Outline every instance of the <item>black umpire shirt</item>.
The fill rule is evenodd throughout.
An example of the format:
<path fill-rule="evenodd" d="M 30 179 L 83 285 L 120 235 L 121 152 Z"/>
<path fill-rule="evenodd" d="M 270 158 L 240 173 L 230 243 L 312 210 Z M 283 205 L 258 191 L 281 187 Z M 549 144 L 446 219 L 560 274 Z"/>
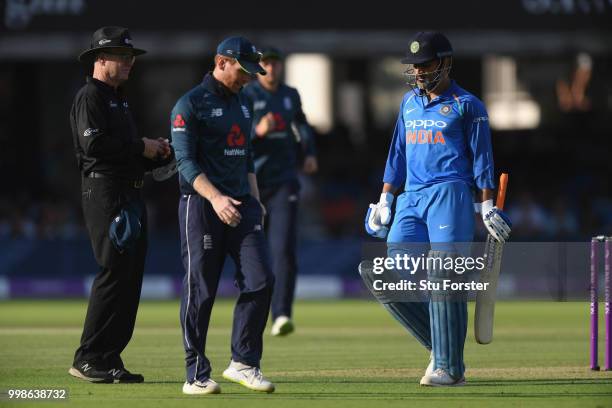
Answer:
<path fill-rule="evenodd" d="M 143 178 L 144 172 L 160 165 L 143 157 L 144 143 L 138 135 L 128 104 L 124 97 L 112 87 L 103 82 L 88 76 L 85 84 L 78 92 L 74 100 L 70 116 L 75 152 L 79 168 L 83 176 L 87 176 L 91 172 L 99 173 L 109 177 L 127 180 L 138 180 Z"/>

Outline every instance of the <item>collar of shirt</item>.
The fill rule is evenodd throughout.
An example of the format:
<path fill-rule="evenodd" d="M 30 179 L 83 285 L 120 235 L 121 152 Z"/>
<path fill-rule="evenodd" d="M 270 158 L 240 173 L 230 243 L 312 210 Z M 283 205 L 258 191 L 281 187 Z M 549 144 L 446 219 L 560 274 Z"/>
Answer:
<path fill-rule="evenodd" d="M 227 87 L 220 82 L 213 76 L 212 72 L 208 72 L 205 76 L 202 82 L 202 86 L 208 91 L 214 94 L 223 98 L 229 98 L 236 95 L 230 91 Z"/>
<path fill-rule="evenodd" d="M 281 89 L 283 85 L 284 84 L 280 83 L 275 91 L 271 91 L 265 88 L 259 81 L 259 80 L 256 79 L 252 81 L 252 86 L 256 87 L 258 89 L 267 94 L 274 95 L 278 93 Z"/>
<path fill-rule="evenodd" d="M 454 98 L 453 94 L 457 94 L 456 90 L 457 86 L 454 80 L 451 80 L 448 88 L 440 95 L 435 99 L 437 100 L 441 100 Z"/>
<path fill-rule="evenodd" d="M 112 93 L 114 95 L 120 96 L 122 95 L 121 88 L 116 89 L 109 85 L 104 82 L 90 76 L 86 76 L 86 82 L 94 84 L 96 87 L 103 91 L 108 93 Z"/>
<path fill-rule="evenodd" d="M 450 99 L 454 98 L 453 94 L 457 93 L 456 89 L 457 86 L 454 80 L 451 80 L 448 88 L 441 94 L 434 99 L 427 101 L 427 97 L 418 97 L 412 98 L 419 107 L 425 108 Z"/>

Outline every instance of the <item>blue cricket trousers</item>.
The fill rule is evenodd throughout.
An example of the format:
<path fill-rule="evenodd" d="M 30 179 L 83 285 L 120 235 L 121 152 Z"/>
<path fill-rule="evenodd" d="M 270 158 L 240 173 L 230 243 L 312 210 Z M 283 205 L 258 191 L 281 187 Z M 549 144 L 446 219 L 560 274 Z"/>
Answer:
<path fill-rule="evenodd" d="M 232 258 L 236 266 L 235 283 L 240 292 L 234 311 L 231 345 L 231 356 L 234 361 L 253 366 L 259 367 L 263 346 L 262 338 L 268 315 L 274 279 L 271 269 L 267 243 L 262 226 L 262 211 L 257 201 L 251 196 L 236 198 L 243 203 L 237 207 L 243 217 L 237 227 L 230 227 L 219 219 L 209 201 L 198 195 L 182 195 L 179 204 L 179 215 L 182 257 L 185 270 L 180 310 L 180 319 L 186 356 L 186 377 L 188 382 L 203 381 L 210 378 L 211 369 L 210 362 L 205 354 L 206 340 L 210 317 L 226 255 Z"/>
<path fill-rule="evenodd" d="M 261 193 L 262 202 L 267 209 L 266 224 L 266 233 L 271 251 L 275 281 L 272 299 L 271 312 L 273 320 L 280 316 L 292 317 L 292 307 L 294 298 L 297 274 L 297 220 L 299 189 L 298 180 L 293 180 L 272 188 L 262 188 Z"/>

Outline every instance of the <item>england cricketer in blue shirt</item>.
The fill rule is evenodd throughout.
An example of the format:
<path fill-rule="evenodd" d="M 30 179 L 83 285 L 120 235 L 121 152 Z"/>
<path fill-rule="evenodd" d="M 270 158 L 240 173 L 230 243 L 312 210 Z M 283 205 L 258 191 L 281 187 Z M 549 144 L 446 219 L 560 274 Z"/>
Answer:
<path fill-rule="evenodd" d="M 179 204 L 179 216 L 183 262 L 186 271 L 180 313 L 180 319 L 186 356 L 186 381 L 182 387 L 185 394 L 212 394 L 220 392 L 220 387 L 211 377 L 211 365 L 205 354 L 207 331 L 222 268 L 228 254 L 236 265 L 236 283 L 240 293 L 234 312 L 230 365 L 223 373 L 223 377 L 256 391 L 274 392 L 274 385 L 262 375 L 260 368 L 263 346 L 263 335 L 268 315 L 274 279 L 272 273 L 267 244 L 263 231 L 264 210 L 260 200 L 251 152 L 250 133 L 252 116 L 241 88 L 258 74 L 266 74 L 259 63 L 261 55 L 249 41 L 242 37 L 229 37 L 218 45 L 214 71 L 207 74 L 202 82 L 179 99 L 172 112 L 171 118 L 172 144 L 175 149 L 179 173 L 181 196 Z"/>
<path fill-rule="evenodd" d="M 314 136 L 302 109 L 300 97 L 297 90 L 282 83 L 283 55 L 278 49 L 271 47 L 262 49 L 262 64 L 267 74 L 246 86 L 244 92 L 251 102 L 253 113 L 253 128 L 251 134 L 254 156 L 254 164 L 262 201 L 267 210 L 266 233 L 270 244 L 275 280 L 271 309 L 273 323 L 271 333 L 275 336 L 285 336 L 293 331 L 292 311 L 297 271 L 296 247 L 297 243 L 297 216 L 299 191 L 298 172 L 299 154 L 305 156 L 303 170 L 307 175 L 317 171 L 318 166 L 314 146 Z"/>
<path fill-rule="evenodd" d="M 474 234 L 474 209 L 481 213 L 486 226 L 493 237 L 502 242 L 509 237 L 511 223 L 507 216 L 493 205 L 494 173 L 491 140 L 486 109 L 480 100 L 457 85 L 449 76 L 452 64 L 452 47 L 445 35 L 435 32 L 419 32 L 411 39 L 407 56 L 401 62 L 408 65 L 408 82 L 412 88 L 402 99 L 384 173 L 382 194 L 378 203 L 370 205 L 365 222 L 367 232 L 376 237 L 387 239 L 389 258 L 407 250 L 401 243 L 432 243 L 427 257 L 437 259 L 456 258 L 465 254 L 465 247 L 457 244 L 471 242 Z M 463 354 L 467 326 L 467 304 L 464 297 L 453 297 L 441 290 L 427 302 L 394 302 L 380 295 L 376 296 L 390 313 L 431 352 L 430 364 L 420 383 L 427 386 L 451 386 L 465 384 Z M 448 271 L 439 269 L 433 261 L 427 271 L 428 281 L 440 281 L 447 276 Z M 366 284 L 372 280 L 367 271 L 360 270 Z M 389 229 L 396 192 L 398 194 L 393 221 Z"/>

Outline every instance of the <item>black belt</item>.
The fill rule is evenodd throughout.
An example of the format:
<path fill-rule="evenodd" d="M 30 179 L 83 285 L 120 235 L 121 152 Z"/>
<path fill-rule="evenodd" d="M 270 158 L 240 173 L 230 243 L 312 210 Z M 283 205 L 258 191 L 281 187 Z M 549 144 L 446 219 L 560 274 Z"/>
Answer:
<path fill-rule="evenodd" d="M 101 173 L 93 172 L 89 172 L 85 177 L 89 178 L 108 179 L 119 182 L 134 188 L 138 189 L 143 187 L 144 181 L 143 179 L 129 180 L 112 177 Z"/>

